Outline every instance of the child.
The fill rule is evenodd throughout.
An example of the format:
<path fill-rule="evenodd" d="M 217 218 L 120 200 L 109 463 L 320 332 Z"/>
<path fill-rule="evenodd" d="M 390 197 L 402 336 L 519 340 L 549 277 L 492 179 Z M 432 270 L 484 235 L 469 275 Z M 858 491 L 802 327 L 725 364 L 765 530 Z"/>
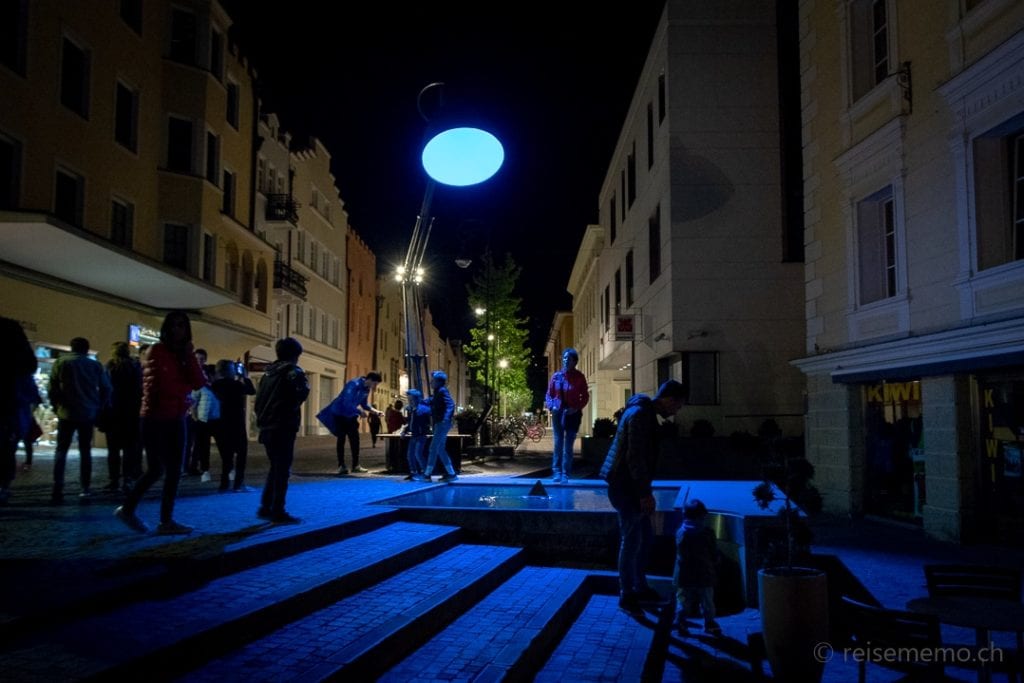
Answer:
<path fill-rule="evenodd" d="M 424 464 L 423 453 L 426 443 L 431 413 L 430 409 L 422 400 L 422 391 L 411 389 L 406 392 L 409 398 L 409 416 L 405 431 L 411 436 L 407 452 L 410 473 L 412 481 L 429 481 L 423 474 Z"/>
<path fill-rule="evenodd" d="M 714 589 L 716 570 L 717 545 L 714 532 L 704 526 L 708 512 L 702 501 L 695 499 L 684 505 L 683 521 L 676 535 L 677 558 L 673 577 L 677 598 L 676 627 L 680 635 L 687 635 L 688 631 L 686 618 L 688 614 L 702 613 L 706 632 L 713 635 L 721 635 L 721 628 L 715 620 Z"/>

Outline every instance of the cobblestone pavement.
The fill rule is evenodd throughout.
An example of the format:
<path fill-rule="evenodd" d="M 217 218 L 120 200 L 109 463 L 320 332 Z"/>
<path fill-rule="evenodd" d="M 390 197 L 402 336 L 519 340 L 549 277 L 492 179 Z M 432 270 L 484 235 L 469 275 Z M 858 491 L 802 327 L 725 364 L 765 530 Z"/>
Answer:
<path fill-rule="evenodd" d="M 300 437 L 287 507 L 304 522 L 294 526 L 271 526 L 255 517 L 259 493 L 217 493 L 217 479 L 204 483 L 197 477 L 183 478 L 175 518 L 196 528 L 188 537 L 167 537 L 129 532 L 112 514 L 121 494 L 100 492 L 106 481 L 105 449 L 94 450 L 94 490 L 98 493 L 83 506 L 77 500 L 77 454 L 70 455 L 65 505 L 49 505 L 53 455 L 38 448 L 31 472 L 18 472 L 9 505 L 0 509 L 0 577 L 8 597 L 0 608 L 0 629 L 21 623 L 17 619 L 43 615 L 63 604 L 115 590 L 126 581 L 168 565 L 219 557 L 225 550 L 259 544 L 275 537 L 303 534 L 346 521 L 372 518 L 388 510 L 370 503 L 419 487 L 402 475 L 387 473 L 383 443 L 362 450 L 361 463 L 370 472 L 338 477 L 334 438 Z M 919 529 L 866 520 L 823 516 L 815 521 L 815 553 L 837 556 L 876 600 L 889 607 L 902 607 L 908 599 L 926 594 L 922 566 L 929 562 L 954 561 L 1024 566 L 1024 549 L 957 545 L 926 538 Z M 614 598 L 595 595 L 584 605 L 579 618 L 540 671 L 540 680 L 625 680 L 637 655 L 652 639 L 652 623 L 630 619 L 617 609 Z M 761 630 L 758 611 L 749 609 L 721 618 L 723 637 L 708 637 L 695 628 L 689 638 L 671 637 L 663 681 L 755 680 L 748 661 L 747 638 Z M 478 649 L 501 646 L 506 638 L 526 638 L 517 628 L 498 628 L 493 638 L 466 638 L 458 648 L 428 648 L 430 668 L 411 658 L 396 665 L 386 677 L 390 680 L 439 680 L 451 678 L 473 660 Z M 463 462 L 461 477 L 542 475 L 549 462 L 550 446 L 542 443 L 512 457 Z M 236 595 L 244 580 L 264 583 L 269 592 L 288 588 L 255 572 L 246 576 L 234 574 L 193 599 L 197 614 Z M 89 671 L 88 655 L 71 648 L 43 649 L 35 653 L 0 651 L 6 670 L 21 656 L 48 652 L 54 663 L 54 679 L 65 678 L 69 670 Z M 465 613 L 462 627 L 472 634 L 484 624 L 522 624 L 523 616 L 504 613 L 498 592 Z M 839 651 L 824 669 L 828 683 L 856 680 L 856 662 Z M 251 442 L 247 483 L 256 490 L 267 472 L 262 446 Z M 539 588 L 530 582 L 528 566 L 498 590 L 544 593 L 562 588 Z M 262 659 L 255 654 L 235 670 L 226 663 L 219 680 L 247 678 Z M 153 526 L 158 516 L 159 482 L 140 506 L 139 515 Z M 303 633 L 321 629 L 329 614 L 319 621 L 295 624 L 296 632 L 271 637 L 304 641 Z M 61 641 L 60 626 L 34 625 L 49 647 Z M 974 633 L 944 627 L 944 641 L 972 643 Z M 895 681 L 899 675 L 874 665 L 868 674 L 871 681 Z M 545 573 L 545 581 L 575 582 L 576 572 L 568 569 L 564 575 Z M 303 647 L 296 666 L 310 666 L 318 655 Z M 165 624 L 171 629 L 199 616 L 185 613 Z M 382 612 L 366 616 L 366 628 L 390 617 Z M 954 679 L 974 680 L 974 672 L 950 669 Z M 483 561 L 470 546 L 464 561 L 471 565 Z M 996 644 L 1011 645 L 1012 634 L 1000 634 Z M 153 630 L 138 624 L 134 638 Z M 543 602 L 520 609 L 544 610 Z M 409 591 L 410 601 L 427 589 Z M 121 614 L 127 618 L 132 614 L 129 604 Z M 213 470 L 220 465 L 214 449 Z M 392 581 L 417 581 L 411 576 Z"/>

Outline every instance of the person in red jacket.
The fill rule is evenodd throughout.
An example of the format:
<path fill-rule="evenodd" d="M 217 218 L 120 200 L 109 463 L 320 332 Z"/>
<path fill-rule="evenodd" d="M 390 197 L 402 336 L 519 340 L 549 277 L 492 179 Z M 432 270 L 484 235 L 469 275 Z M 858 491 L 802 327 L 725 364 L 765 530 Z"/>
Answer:
<path fill-rule="evenodd" d="M 578 352 L 573 348 L 566 348 L 562 356 L 563 368 L 552 375 L 547 391 L 545 403 L 551 414 L 553 437 L 552 484 L 568 483 L 572 468 L 574 442 L 582 421 L 583 409 L 589 401 L 589 394 L 587 380 L 583 373 L 576 369 L 579 359 Z"/>
<path fill-rule="evenodd" d="M 127 495 L 124 505 L 117 508 L 114 514 L 130 528 L 141 533 L 148 531 L 147 525 L 136 515 L 135 511 L 142 497 L 151 485 L 164 475 L 158 534 L 189 534 L 192 529 L 173 520 L 173 510 L 185 452 L 186 434 L 185 420 L 188 412 L 191 392 L 205 385 L 207 379 L 193 351 L 192 334 L 189 318 L 183 311 L 171 311 L 164 319 L 160 333 L 160 341 L 150 348 L 143 364 L 142 433 L 147 459 L 147 470 Z"/>

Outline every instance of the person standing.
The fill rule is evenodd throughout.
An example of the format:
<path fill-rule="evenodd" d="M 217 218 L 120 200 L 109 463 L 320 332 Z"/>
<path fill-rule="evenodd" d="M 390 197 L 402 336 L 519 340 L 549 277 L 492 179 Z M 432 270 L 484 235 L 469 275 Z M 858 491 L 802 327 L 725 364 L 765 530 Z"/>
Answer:
<path fill-rule="evenodd" d="M 217 361 L 215 374 L 216 378 L 212 385 L 212 390 L 220 404 L 220 419 L 213 423 L 215 427 L 214 437 L 222 462 L 219 491 L 226 492 L 231 488 L 236 492 L 246 492 L 251 490 L 244 483 L 244 479 L 247 461 L 248 438 L 246 426 L 246 397 L 257 393 L 252 381 L 246 376 L 244 365 L 225 359 Z M 233 487 L 230 477 L 231 470 L 234 470 Z"/>
<path fill-rule="evenodd" d="M 393 434 L 397 434 L 402 427 L 406 422 L 405 418 L 402 414 L 404 403 L 398 398 L 393 405 L 389 405 L 385 412 L 385 425 L 389 433 Z"/>
<path fill-rule="evenodd" d="M 57 359 L 52 368 L 49 381 L 48 396 L 58 418 L 57 440 L 54 463 L 51 503 L 57 505 L 62 503 L 67 456 L 73 435 L 77 432 L 79 449 L 80 473 L 80 502 L 88 502 L 92 495 L 91 488 L 92 465 L 91 458 L 91 447 L 96 420 L 110 402 L 111 385 L 105 369 L 98 361 L 88 355 L 90 345 L 88 339 L 77 337 L 70 341 L 71 352 Z"/>
<path fill-rule="evenodd" d="M 348 382 L 341 393 L 332 403 L 329 408 L 335 419 L 335 434 L 337 438 L 336 449 L 338 466 L 337 475 L 347 475 L 349 471 L 344 464 L 344 441 L 348 440 L 351 452 L 352 467 L 351 473 L 364 473 L 368 471 L 359 465 L 359 422 L 362 412 L 383 414 L 369 403 L 369 397 L 383 378 L 376 372 L 369 372 L 363 377 L 356 378 Z"/>
<path fill-rule="evenodd" d="M 425 464 L 423 454 L 428 436 L 431 410 L 423 401 L 422 392 L 416 389 L 410 389 L 406 393 L 409 398 L 409 417 L 407 431 L 410 437 L 407 453 L 410 475 L 410 479 L 417 481 L 429 481 L 423 474 Z"/>
<path fill-rule="evenodd" d="M 32 421 L 31 402 L 33 393 L 38 398 L 33 376 L 37 368 L 37 360 L 21 325 L 13 319 L 0 316 L 0 355 L 4 360 L 0 365 L 0 506 L 8 503 L 10 483 L 15 479 L 17 443 L 26 436 Z"/>
<path fill-rule="evenodd" d="M 143 495 L 160 477 L 164 476 L 160 510 L 160 522 L 156 530 L 158 534 L 189 534 L 193 528 L 177 523 L 173 518 L 174 504 L 186 452 L 186 421 L 191 399 L 191 392 L 205 385 L 206 377 L 193 351 L 191 323 L 184 311 L 172 311 L 165 316 L 160 332 L 160 341 L 149 348 L 143 363 L 143 392 L 141 409 L 143 442 L 146 453 L 147 470 L 128 493 L 124 504 L 115 509 L 114 515 L 135 532 L 145 533 L 149 528 L 135 513 Z"/>
<path fill-rule="evenodd" d="M 368 424 L 371 437 L 371 447 L 375 447 L 377 439 L 381 429 L 382 424 L 381 417 L 382 413 L 377 411 L 373 411 L 368 414 Z"/>
<path fill-rule="evenodd" d="M 676 610 L 675 625 L 679 635 L 688 635 L 687 616 L 700 614 L 704 619 L 704 629 L 708 634 L 721 635 L 721 628 L 715 620 L 714 586 L 716 581 L 716 566 L 718 554 L 716 537 L 713 530 L 705 526 L 708 510 L 702 501 L 695 499 L 686 503 L 683 512 L 683 520 L 675 536 L 677 552 L 673 578 L 673 584 L 676 590 Z"/>
<path fill-rule="evenodd" d="M 257 517 L 281 524 L 294 524 L 302 521 L 285 511 L 288 481 L 293 460 L 295 440 L 301 421 L 301 405 L 309 395 L 309 385 L 303 370 L 296 364 L 303 351 L 301 344 L 292 337 L 277 340 L 275 345 L 276 361 L 267 367 L 256 394 L 254 409 L 256 414 L 259 431 L 259 440 L 264 446 L 270 465 L 257 512 Z"/>
<path fill-rule="evenodd" d="M 123 475 L 124 491 L 130 490 L 132 484 L 141 476 L 140 417 L 142 394 L 142 372 L 140 364 L 131 356 L 129 343 L 118 341 L 111 346 L 111 357 L 106 366 L 112 387 L 111 406 L 107 416 L 106 432 L 108 455 L 109 490 L 117 491 Z"/>
<path fill-rule="evenodd" d="M 440 480 L 447 482 L 456 481 L 457 477 L 446 450 L 447 435 L 451 428 L 455 408 L 455 404 L 446 386 L 448 376 L 442 371 L 434 371 L 431 377 L 431 387 L 433 395 L 424 401 L 430 406 L 433 425 L 432 439 L 429 448 L 429 457 L 423 476 L 426 481 L 430 481 L 436 463 L 439 458 L 446 473 Z"/>
<path fill-rule="evenodd" d="M 620 532 L 620 545 L 618 559 L 620 590 L 619 607 L 634 614 L 640 610 L 640 604 L 661 601 L 660 596 L 647 584 L 646 569 L 649 549 L 653 534 L 651 517 L 655 510 L 655 501 L 652 490 L 652 481 L 658 453 L 658 417 L 667 418 L 676 414 L 683 405 L 686 394 L 682 384 L 674 380 L 668 380 L 661 386 L 653 399 L 643 394 L 637 394 L 630 398 L 622 415 L 614 438 L 600 472 L 600 477 L 607 482 L 609 501 L 617 512 Z"/>
<path fill-rule="evenodd" d="M 579 361 L 578 352 L 573 348 L 566 348 L 562 355 L 563 368 L 553 374 L 548 386 L 545 403 L 551 414 L 553 435 L 552 484 L 567 484 L 572 470 L 574 441 L 579 430 L 583 414 L 582 410 L 590 400 L 586 376 L 576 368 Z"/>

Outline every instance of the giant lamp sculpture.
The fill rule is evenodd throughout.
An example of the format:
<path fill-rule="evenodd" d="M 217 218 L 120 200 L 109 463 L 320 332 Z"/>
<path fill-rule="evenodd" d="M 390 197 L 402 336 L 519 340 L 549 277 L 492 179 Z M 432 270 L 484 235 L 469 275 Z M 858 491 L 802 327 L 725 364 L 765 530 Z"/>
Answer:
<path fill-rule="evenodd" d="M 504 151 L 501 144 L 493 134 L 478 128 L 462 126 L 452 126 L 443 129 L 428 140 L 422 152 L 422 163 L 428 177 L 422 205 L 415 222 L 409 246 L 403 263 L 399 268 L 395 279 L 402 283 L 403 307 L 405 322 L 405 361 L 410 387 L 429 393 L 426 389 L 427 356 L 419 285 L 423 282 L 424 274 L 422 265 L 434 218 L 429 214 L 436 184 L 463 187 L 484 182 L 497 172 L 504 160 Z M 425 94 L 432 89 L 442 87 L 444 83 L 430 83 L 419 93 L 417 105 L 421 115 L 429 124 L 430 118 L 424 113 L 422 102 Z"/>

